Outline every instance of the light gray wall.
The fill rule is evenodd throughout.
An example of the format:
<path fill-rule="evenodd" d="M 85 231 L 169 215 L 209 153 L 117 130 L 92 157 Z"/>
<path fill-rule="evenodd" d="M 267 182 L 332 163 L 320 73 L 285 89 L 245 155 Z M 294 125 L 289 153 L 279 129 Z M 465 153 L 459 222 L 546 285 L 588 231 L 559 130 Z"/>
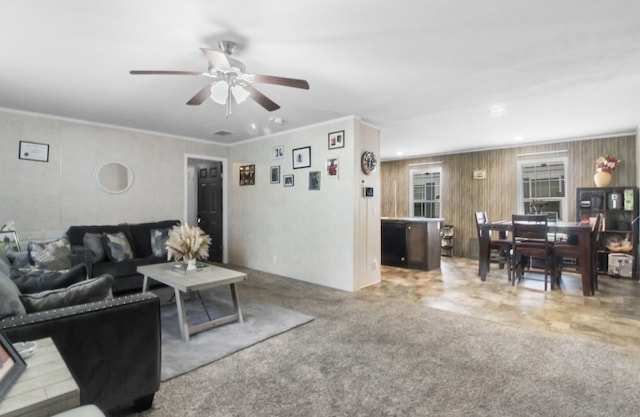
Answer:
<path fill-rule="evenodd" d="M 13 220 L 22 241 L 58 238 L 70 225 L 131 223 L 167 219 L 183 219 L 185 211 L 185 154 L 194 154 L 227 157 L 227 147 L 149 133 L 20 113 L 0 111 L 0 163 L 3 173 L 0 177 L 0 190 L 3 200 L 0 210 L 0 225 Z M 94 170 L 108 160 L 127 164 L 135 174 L 132 188 L 123 194 L 107 194 L 94 182 Z M 26 161 L 18 158 L 19 140 L 49 144 L 49 162 Z"/>
<path fill-rule="evenodd" d="M 362 262 L 356 253 L 358 245 L 365 244 L 366 228 L 355 230 L 362 195 L 359 173 L 359 156 L 355 138 L 358 119 L 350 117 L 308 127 L 237 145 L 230 151 L 230 262 L 273 273 L 349 291 L 360 289 L 361 283 L 371 283 L 372 277 L 362 278 L 355 265 Z M 292 169 L 292 149 L 311 146 L 311 168 Z M 281 175 L 294 174 L 294 187 L 284 187 L 282 178 L 280 184 L 270 184 L 270 166 L 281 166 Z M 254 185 L 239 186 L 239 166 L 255 164 L 256 176 Z M 328 132 L 345 130 L 345 148 L 328 150 Z M 328 178 L 325 168 L 327 157 L 339 157 L 340 169 L 339 178 Z M 308 190 L 310 171 L 322 171 L 320 191 Z M 284 159 L 273 159 L 273 148 L 277 145 L 284 145 Z M 371 255 L 379 259 L 379 252 Z M 372 217 L 373 228 L 377 224 Z"/>
<path fill-rule="evenodd" d="M 54 239 L 61 236 L 70 225 L 131 223 L 169 219 L 185 220 L 191 211 L 188 205 L 193 167 L 188 169 L 188 158 L 224 160 L 227 202 L 225 235 L 227 239 L 225 258 L 232 263 L 336 288 L 351 291 L 380 281 L 380 224 L 380 172 L 365 177 L 360 168 L 360 156 L 365 149 L 379 153 L 379 132 L 353 116 L 238 144 L 230 148 L 196 141 L 79 122 L 0 110 L 0 163 L 4 174 L 0 176 L 0 190 L 3 200 L 0 210 L 0 225 L 13 220 L 22 241 Z M 94 170 L 107 161 L 116 161 L 128 165 L 135 175 L 132 187 L 123 194 L 106 193 L 94 181 Z M 20 140 L 49 144 L 49 163 L 26 161 L 17 158 Z M 292 169 L 292 148 L 311 146 L 311 168 Z M 295 174 L 295 187 L 284 187 L 282 182 L 270 185 L 270 168 L 280 164 L 282 174 Z M 256 164 L 256 186 L 239 186 L 239 165 Z M 328 132 L 345 130 L 345 148 L 328 150 Z M 340 178 L 328 178 L 325 168 L 327 157 L 339 157 Z M 321 189 L 317 191 L 308 190 L 309 171 L 321 171 Z M 375 198 L 365 199 L 362 194 L 363 185 L 374 186 Z M 274 145 L 284 145 L 284 159 L 273 159 Z"/>

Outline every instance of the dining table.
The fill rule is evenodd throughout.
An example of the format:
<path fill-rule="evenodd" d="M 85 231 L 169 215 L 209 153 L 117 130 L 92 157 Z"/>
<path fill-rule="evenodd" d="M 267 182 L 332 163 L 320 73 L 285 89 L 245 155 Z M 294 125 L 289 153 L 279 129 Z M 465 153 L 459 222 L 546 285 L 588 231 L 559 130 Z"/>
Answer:
<path fill-rule="evenodd" d="M 550 234 L 563 234 L 576 236 L 579 250 L 579 261 L 584 267 L 580 268 L 583 296 L 589 296 L 594 295 L 592 287 L 592 268 L 588 267 L 594 263 L 591 236 L 592 230 L 589 222 L 572 222 L 558 221 L 556 222 L 549 222 L 547 227 Z M 502 239 L 506 238 L 506 234 L 512 231 L 512 224 L 510 220 L 503 220 L 478 225 L 481 231 L 479 242 L 479 274 L 482 281 L 486 281 L 490 263 L 490 240 L 492 231 L 497 231 Z"/>

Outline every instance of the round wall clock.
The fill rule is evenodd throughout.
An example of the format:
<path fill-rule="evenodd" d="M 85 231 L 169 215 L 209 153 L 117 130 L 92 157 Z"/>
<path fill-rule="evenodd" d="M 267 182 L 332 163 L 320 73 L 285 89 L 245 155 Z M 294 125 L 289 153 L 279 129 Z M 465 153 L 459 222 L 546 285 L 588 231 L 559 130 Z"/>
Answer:
<path fill-rule="evenodd" d="M 372 173 L 377 165 L 377 161 L 374 153 L 370 151 L 365 151 L 362 155 L 362 160 L 361 160 L 363 172 L 368 175 Z"/>

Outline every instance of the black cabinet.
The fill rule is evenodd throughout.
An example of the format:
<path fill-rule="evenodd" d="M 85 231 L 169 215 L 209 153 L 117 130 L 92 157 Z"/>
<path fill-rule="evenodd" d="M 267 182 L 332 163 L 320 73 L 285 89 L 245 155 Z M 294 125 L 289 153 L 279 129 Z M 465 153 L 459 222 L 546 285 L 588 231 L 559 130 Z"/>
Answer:
<path fill-rule="evenodd" d="M 638 242 L 638 188 L 631 186 L 627 187 L 577 188 L 576 201 L 577 221 L 587 221 L 601 213 L 603 214 L 602 231 L 601 237 L 597 250 L 597 266 L 600 273 L 621 277 L 638 279 L 636 257 Z"/>
<path fill-rule="evenodd" d="M 381 219 L 382 253 L 382 264 L 428 270 L 440 268 L 440 226 L 442 219 L 411 218 L 407 219 L 394 219 Z"/>

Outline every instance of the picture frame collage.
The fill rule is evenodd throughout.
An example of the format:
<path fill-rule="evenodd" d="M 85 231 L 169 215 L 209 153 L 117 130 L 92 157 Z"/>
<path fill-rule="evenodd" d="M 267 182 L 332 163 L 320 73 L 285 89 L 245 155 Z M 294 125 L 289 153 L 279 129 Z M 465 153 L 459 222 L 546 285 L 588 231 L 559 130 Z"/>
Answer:
<path fill-rule="evenodd" d="M 303 146 L 291 149 L 292 164 L 291 167 L 293 170 L 311 168 L 312 166 L 311 146 Z M 270 165 L 269 178 L 270 184 L 283 184 L 284 187 L 295 187 L 294 174 L 282 174 L 282 165 Z M 339 179 L 340 169 L 340 161 L 338 156 L 332 156 L 325 159 L 324 170 L 325 176 L 330 179 Z M 239 176 L 240 186 L 255 185 L 255 164 L 250 165 L 241 165 L 239 168 Z M 345 147 L 345 131 L 341 130 L 328 133 L 327 140 L 327 146 L 328 150 L 340 149 Z M 320 190 L 321 184 L 322 171 L 309 171 L 309 183 L 308 189 L 315 191 Z M 272 159 L 275 161 L 285 158 L 285 145 L 275 145 L 272 150 Z"/>

